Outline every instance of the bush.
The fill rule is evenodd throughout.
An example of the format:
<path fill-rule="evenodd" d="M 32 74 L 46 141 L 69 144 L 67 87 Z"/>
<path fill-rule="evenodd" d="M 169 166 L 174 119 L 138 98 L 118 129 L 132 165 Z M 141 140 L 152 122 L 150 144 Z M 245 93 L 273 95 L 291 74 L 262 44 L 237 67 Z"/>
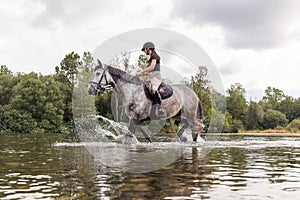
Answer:
<path fill-rule="evenodd" d="M 241 120 L 235 119 L 234 119 L 232 123 L 232 132 L 234 133 L 238 133 L 240 131 L 244 131 L 244 129 L 243 122 Z"/>
<path fill-rule="evenodd" d="M 288 124 L 287 129 L 288 130 L 291 132 L 300 132 L 300 119 L 294 119 L 293 121 Z"/>
<path fill-rule="evenodd" d="M 13 107 L 9 105 L 1 106 L 0 104 L 0 114 L 1 112 L 0 119 L 0 132 L 12 132 L 23 133 L 27 133 L 31 132 L 36 128 L 37 124 L 33 118 L 32 117 L 30 113 L 20 111 L 12 108 Z"/>
<path fill-rule="evenodd" d="M 279 111 L 270 109 L 265 112 L 263 121 L 263 125 L 265 129 L 273 129 L 277 126 L 286 126 L 288 121 L 285 114 L 284 114 Z"/>
<path fill-rule="evenodd" d="M 231 133 L 232 131 L 232 126 L 233 120 L 231 114 L 228 112 L 226 112 L 225 117 L 223 129 L 223 131 L 221 132 L 226 133 Z"/>

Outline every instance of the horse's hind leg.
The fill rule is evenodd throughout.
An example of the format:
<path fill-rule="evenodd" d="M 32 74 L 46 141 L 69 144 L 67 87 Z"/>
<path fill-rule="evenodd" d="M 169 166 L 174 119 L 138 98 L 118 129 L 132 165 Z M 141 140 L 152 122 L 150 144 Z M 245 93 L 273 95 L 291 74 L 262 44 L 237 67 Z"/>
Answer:
<path fill-rule="evenodd" d="M 192 132 L 192 136 L 193 142 L 197 142 L 198 134 L 193 131 Z"/>
<path fill-rule="evenodd" d="M 177 133 L 177 135 L 180 139 L 181 142 L 187 142 L 187 138 L 182 135 L 184 131 L 188 126 L 188 123 L 185 119 L 183 123 L 184 123 L 184 124 Z"/>

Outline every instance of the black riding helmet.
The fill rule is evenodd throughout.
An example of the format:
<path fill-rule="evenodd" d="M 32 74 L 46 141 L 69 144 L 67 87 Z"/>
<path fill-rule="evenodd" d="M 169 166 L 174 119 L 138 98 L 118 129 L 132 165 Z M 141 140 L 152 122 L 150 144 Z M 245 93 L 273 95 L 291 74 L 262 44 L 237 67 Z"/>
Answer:
<path fill-rule="evenodd" d="M 141 50 L 141 51 L 145 51 L 143 50 L 148 48 L 154 50 L 155 48 L 154 44 L 151 42 L 146 42 L 143 46 Z"/>

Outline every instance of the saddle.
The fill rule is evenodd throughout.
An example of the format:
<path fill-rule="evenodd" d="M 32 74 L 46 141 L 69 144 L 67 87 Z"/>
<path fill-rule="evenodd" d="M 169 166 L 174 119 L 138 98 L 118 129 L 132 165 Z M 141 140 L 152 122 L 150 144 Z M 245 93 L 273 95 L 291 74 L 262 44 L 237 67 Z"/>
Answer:
<path fill-rule="evenodd" d="M 173 92 L 173 91 L 172 87 L 168 85 L 163 82 L 162 82 L 160 86 L 158 87 L 158 91 L 160 95 L 162 100 L 166 99 L 172 96 Z M 143 86 L 144 91 L 147 98 L 153 101 L 155 100 L 154 96 L 151 92 L 151 85 L 150 81 L 147 81 Z"/>

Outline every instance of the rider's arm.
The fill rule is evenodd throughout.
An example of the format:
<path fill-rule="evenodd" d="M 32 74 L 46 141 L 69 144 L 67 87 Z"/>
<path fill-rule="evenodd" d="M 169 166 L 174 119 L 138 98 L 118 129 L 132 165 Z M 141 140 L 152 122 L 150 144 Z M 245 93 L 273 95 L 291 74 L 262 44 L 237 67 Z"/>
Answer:
<path fill-rule="evenodd" d="M 140 76 L 147 75 L 152 71 L 154 70 L 156 63 L 156 59 L 152 59 L 152 60 L 149 66 L 140 72 L 139 72 L 135 75 Z"/>

